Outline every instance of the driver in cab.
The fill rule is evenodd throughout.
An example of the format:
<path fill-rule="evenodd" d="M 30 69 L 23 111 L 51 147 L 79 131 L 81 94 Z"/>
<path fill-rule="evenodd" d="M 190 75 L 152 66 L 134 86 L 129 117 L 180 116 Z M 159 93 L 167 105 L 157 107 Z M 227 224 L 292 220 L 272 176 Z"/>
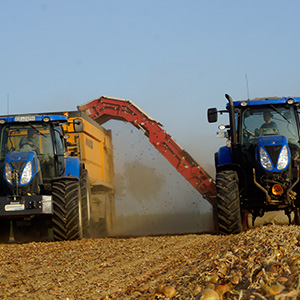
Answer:
<path fill-rule="evenodd" d="M 265 123 L 262 124 L 260 128 L 261 129 L 255 129 L 255 132 L 249 131 L 251 130 L 246 129 L 246 132 L 254 137 L 257 137 L 263 135 L 267 133 L 272 134 L 278 134 L 279 131 L 275 122 L 271 121 L 271 119 L 272 115 L 270 111 L 264 111 L 263 115 L 264 121 Z"/>
<path fill-rule="evenodd" d="M 23 137 L 19 143 L 20 151 L 36 151 L 37 154 L 40 154 L 39 148 L 34 144 L 34 140 L 37 134 L 37 132 L 35 129 L 31 128 L 29 128 L 27 133 L 27 137 Z"/>
<path fill-rule="evenodd" d="M 272 115 L 271 112 L 267 111 L 266 110 L 263 114 L 263 117 L 265 122 L 260 128 L 260 133 L 263 133 L 264 131 L 264 129 L 273 129 L 274 131 L 274 133 L 278 133 L 278 129 L 276 123 L 272 121 L 271 120 Z"/>

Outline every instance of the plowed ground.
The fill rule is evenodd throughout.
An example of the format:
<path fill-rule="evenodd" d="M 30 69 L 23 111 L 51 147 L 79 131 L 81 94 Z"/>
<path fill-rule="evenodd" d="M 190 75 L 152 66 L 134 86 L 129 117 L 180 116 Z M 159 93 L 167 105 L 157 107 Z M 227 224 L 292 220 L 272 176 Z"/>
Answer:
<path fill-rule="evenodd" d="M 162 299 L 195 299 L 196 294 L 198 299 L 299 299 L 300 295 L 300 237 L 299 226 L 290 226 L 269 225 L 250 230 L 237 235 L 225 236 L 202 234 L 125 238 L 86 239 L 75 241 L 0 245 L 0 299 Z M 207 298 L 206 293 L 212 293 L 215 298 Z"/>

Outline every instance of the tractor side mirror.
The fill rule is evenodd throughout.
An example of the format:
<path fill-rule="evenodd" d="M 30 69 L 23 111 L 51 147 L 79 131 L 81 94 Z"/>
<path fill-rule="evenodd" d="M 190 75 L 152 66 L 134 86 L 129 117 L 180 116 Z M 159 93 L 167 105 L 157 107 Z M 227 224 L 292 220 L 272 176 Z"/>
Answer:
<path fill-rule="evenodd" d="M 211 123 L 217 122 L 218 118 L 218 113 L 217 108 L 209 108 L 207 112 L 207 114 L 208 122 Z"/>
<path fill-rule="evenodd" d="M 73 123 L 74 132 L 82 132 L 83 130 L 83 123 L 82 119 L 75 119 L 74 118 Z"/>

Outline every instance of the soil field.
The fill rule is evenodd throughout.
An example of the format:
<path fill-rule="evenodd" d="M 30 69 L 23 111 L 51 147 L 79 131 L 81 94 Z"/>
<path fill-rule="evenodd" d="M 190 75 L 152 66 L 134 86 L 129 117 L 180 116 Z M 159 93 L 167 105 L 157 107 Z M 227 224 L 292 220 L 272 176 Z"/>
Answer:
<path fill-rule="evenodd" d="M 0 299 L 195 299 L 300 299 L 300 228 L 293 225 L 268 225 L 255 228 L 237 235 L 223 236 L 204 234 L 195 234 L 125 238 L 85 239 L 76 241 L 15 244 L 0 245 Z"/>

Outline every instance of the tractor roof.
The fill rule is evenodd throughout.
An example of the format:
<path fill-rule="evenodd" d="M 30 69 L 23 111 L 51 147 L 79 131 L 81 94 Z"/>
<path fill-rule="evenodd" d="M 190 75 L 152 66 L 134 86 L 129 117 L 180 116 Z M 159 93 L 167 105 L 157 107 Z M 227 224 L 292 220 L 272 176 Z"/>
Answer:
<path fill-rule="evenodd" d="M 292 101 L 293 99 L 294 103 L 300 103 L 300 97 L 266 97 L 264 98 L 256 98 L 254 99 L 233 101 L 235 107 L 246 106 L 251 106 L 270 105 L 283 104 L 287 103 L 288 100 Z"/>
<path fill-rule="evenodd" d="M 67 117 L 62 115 L 50 115 L 44 114 L 46 115 L 27 114 L 29 115 L 25 115 L 5 116 L 0 116 L 0 122 L 0 123 L 4 123 L 23 122 L 43 122 L 41 121 L 48 122 L 67 122 Z M 1 119 L 2 120 L 4 121 L 1 122 Z"/>

